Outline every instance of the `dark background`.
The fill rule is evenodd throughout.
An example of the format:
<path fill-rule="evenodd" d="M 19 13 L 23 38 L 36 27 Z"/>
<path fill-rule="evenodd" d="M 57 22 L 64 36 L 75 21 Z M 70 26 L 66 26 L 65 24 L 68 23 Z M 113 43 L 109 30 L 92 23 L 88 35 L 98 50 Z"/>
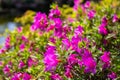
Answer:
<path fill-rule="evenodd" d="M 62 6 L 63 4 L 67 4 L 71 6 L 73 6 L 74 5 L 73 0 L 0 0 L 0 11 L 1 15 L 3 12 L 3 14 L 9 12 L 11 13 L 15 11 L 20 12 L 24 12 L 29 9 L 30 10 L 39 11 L 48 13 L 50 8 L 50 4 L 52 4 L 54 2 L 58 3 L 59 6 Z M 89 0 L 83 0 L 83 4 L 84 3 Z M 96 2 L 99 1 L 101 0 L 99 0 L 92 0 Z"/>

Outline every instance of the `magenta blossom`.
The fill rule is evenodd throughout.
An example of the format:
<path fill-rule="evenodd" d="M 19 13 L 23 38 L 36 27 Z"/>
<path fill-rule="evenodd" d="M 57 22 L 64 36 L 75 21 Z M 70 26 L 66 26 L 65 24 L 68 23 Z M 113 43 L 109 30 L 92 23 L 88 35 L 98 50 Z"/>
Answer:
<path fill-rule="evenodd" d="M 67 60 L 68 64 L 71 65 L 76 64 L 78 60 L 77 59 L 77 54 L 70 54 Z"/>
<path fill-rule="evenodd" d="M 90 20 L 94 18 L 95 17 L 95 13 L 97 13 L 93 10 L 90 10 L 87 15 L 88 15 L 88 17 Z"/>
<path fill-rule="evenodd" d="M 63 31 L 62 24 L 62 20 L 60 18 L 56 18 L 55 20 L 54 18 L 54 24 L 55 28 L 54 35 L 58 37 L 58 38 L 62 38 L 63 36 Z M 65 35 L 65 34 L 64 33 L 64 35 Z"/>
<path fill-rule="evenodd" d="M 54 24 L 55 28 L 59 29 L 62 28 L 62 20 L 60 18 L 56 18 L 52 21 L 54 21 Z"/>
<path fill-rule="evenodd" d="M 21 33 L 23 28 L 22 27 L 18 27 L 17 29 L 18 33 Z"/>
<path fill-rule="evenodd" d="M 24 36 L 21 37 L 21 38 L 24 42 L 28 42 L 28 39 Z"/>
<path fill-rule="evenodd" d="M 86 3 L 84 5 L 85 8 L 89 8 L 90 6 L 90 1 L 86 1 Z"/>
<path fill-rule="evenodd" d="M 53 43 L 57 42 L 55 41 L 57 40 L 53 37 L 49 37 L 51 38 L 49 40 Z"/>
<path fill-rule="evenodd" d="M 37 63 L 37 60 L 34 59 L 30 57 L 31 58 L 28 58 L 27 64 L 28 62 L 28 67 L 30 67 L 34 65 L 34 66 L 37 65 L 38 61 Z"/>
<path fill-rule="evenodd" d="M 110 52 L 104 52 L 104 53 L 100 58 L 100 59 L 103 63 L 103 69 L 106 68 L 110 67 Z"/>
<path fill-rule="evenodd" d="M 14 73 L 14 76 L 10 79 L 13 80 L 21 80 L 22 76 L 22 73 Z"/>
<path fill-rule="evenodd" d="M 77 11 L 79 6 L 80 6 L 80 0 L 74 0 L 74 6 L 73 7 L 75 11 Z"/>
<path fill-rule="evenodd" d="M 58 8 L 57 6 L 56 9 L 51 9 L 48 17 L 51 19 L 57 18 L 60 17 L 61 13 L 59 9 Z"/>
<path fill-rule="evenodd" d="M 71 46 L 73 50 L 77 51 L 79 46 L 78 47 L 78 43 L 82 40 L 81 37 L 77 36 L 73 36 L 71 40 Z"/>
<path fill-rule="evenodd" d="M 51 77 L 52 80 L 63 80 L 59 74 L 52 74 Z"/>
<path fill-rule="evenodd" d="M 19 63 L 18 67 L 21 69 L 22 68 L 25 66 L 25 63 L 21 60 Z"/>
<path fill-rule="evenodd" d="M 81 68 L 84 64 L 85 68 L 85 73 L 91 73 L 89 72 L 94 73 L 96 73 L 96 62 L 92 56 L 91 52 L 87 49 L 82 49 L 82 53 L 80 54 L 82 58 L 82 61 L 81 59 L 79 63 L 80 65 Z"/>
<path fill-rule="evenodd" d="M 108 78 L 112 79 L 110 80 L 115 80 L 117 78 L 117 74 L 113 72 L 112 72 L 108 74 Z"/>
<path fill-rule="evenodd" d="M 83 63 L 85 66 L 85 73 L 92 72 L 92 73 L 96 73 L 96 62 L 93 58 L 89 57 L 90 58 L 86 58 L 83 62 Z"/>
<path fill-rule="evenodd" d="M 9 49 L 11 45 L 10 44 L 10 36 L 6 36 L 8 37 L 5 39 L 5 49 Z"/>
<path fill-rule="evenodd" d="M 115 14 L 114 13 L 112 20 L 113 23 L 118 21 L 119 19 L 117 15 Z"/>
<path fill-rule="evenodd" d="M 80 54 L 82 57 L 83 62 L 85 59 L 92 58 L 92 56 L 91 52 L 87 49 L 83 49 L 82 52 L 84 52 Z"/>
<path fill-rule="evenodd" d="M 33 32 L 37 30 L 38 28 L 34 23 L 30 28 L 31 31 Z"/>
<path fill-rule="evenodd" d="M 51 25 L 47 28 L 47 32 L 48 32 L 54 29 L 55 27 L 55 25 L 53 24 L 49 24 Z"/>
<path fill-rule="evenodd" d="M 9 65 L 6 65 L 3 69 L 4 74 L 10 73 L 10 70 Z"/>
<path fill-rule="evenodd" d="M 99 27 L 98 32 L 103 35 L 107 35 L 108 33 L 108 32 L 104 24 L 101 24 Z"/>
<path fill-rule="evenodd" d="M 55 70 L 57 65 L 58 65 L 59 62 L 57 54 L 55 52 L 55 47 L 53 46 L 49 46 L 46 51 L 44 55 L 44 61 L 45 67 L 45 71 L 51 71 Z"/>
<path fill-rule="evenodd" d="M 22 43 L 20 46 L 20 51 L 24 51 L 25 47 L 25 44 Z"/>
<path fill-rule="evenodd" d="M 82 26 L 79 26 L 74 30 L 74 34 L 75 36 L 82 35 L 84 31 Z"/>
<path fill-rule="evenodd" d="M 32 77 L 30 77 L 32 76 L 27 73 L 23 73 L 17 72 L 19 73 L 14 73 L 14 76 L 10 79 L 13 80 L 31 80 Z"/>
<path fill-rule="evenodd" d="M 31 80 L 32 77 L 30 77 L 32 76 L 27 73 L 24 73 L 23 75 L 23 79 L 21 80 Z"/>
<path fill-rule="evenodd" d="M 69 65 L 68 64 L 65 68 L 65 76 L 68 78 L 72 78 L 73 77 L 71 71 L 71 66 Z"/>
<path fill-rule="evenodd" d="M 107 26 L 108 22 L 107 18 L 105 17 L 103 17 L 101 21 L 105 28 Z"/>
<path fill-rule="evenodd" d="M 3 48 L 0 49 L 0 54 L 4 53 L 5 51 L 5 49 Z"/>
<path fill-rule="evenodd" d="M 45 29 L 47 26 L 48 22 L 46 14 L 39 12 L 38 12 L 34 18 L 34 20 L 33 24 L 30 28 L 31 31 L 34 31 L 38 29 L 42 30 L 46 30 Z"/>
<path fill-rule="evenodd" d="M 70 48 L 71 45 L 69 40 L 70 39 L 66 38 L 62 40 L 63 46 L 65 46 L 66 49 Z"/>
<path fill-rule="evenodd" d="M 78 64 L 80 67 L 81 69 L 83 65 L 83 61 L 79 59 L 78 60 Z"/>

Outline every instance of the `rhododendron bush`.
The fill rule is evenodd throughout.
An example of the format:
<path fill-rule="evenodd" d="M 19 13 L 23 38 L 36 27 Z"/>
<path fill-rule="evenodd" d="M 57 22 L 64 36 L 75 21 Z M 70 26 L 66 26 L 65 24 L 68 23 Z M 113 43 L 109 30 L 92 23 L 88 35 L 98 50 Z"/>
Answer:
<path fill-rule="evenodd" d="M 111 80 L 120 79 L 120 20 L 119 16 L 120 16 L 119 8 L 120 4 L 119 0 L 105 0 L 98 3 L 87 1 L 86 3 L 82 4 L 81 0 L 74 0 L 74 4 L 73 8 L 66 5 L 60 7 L 55 4 L 52 5 L 50 10 L 48 14 L 40 12 L 36 12 L 30 11 L 26 12 L 21 18 L 16 18 L 16 22 L 18 22 L 22 25 L 11 32 L 8 31 L 4 46 L 0 47 L 0 79 L 3 80 Z"/>

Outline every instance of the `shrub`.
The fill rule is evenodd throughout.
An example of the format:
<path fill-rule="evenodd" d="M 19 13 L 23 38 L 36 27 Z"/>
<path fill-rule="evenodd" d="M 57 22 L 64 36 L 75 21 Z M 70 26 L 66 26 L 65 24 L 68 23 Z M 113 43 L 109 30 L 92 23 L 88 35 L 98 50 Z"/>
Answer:
<path fill-rule="evenodd" d="M 1 79 L 12 80 L 35 80 L 39 79 L 52 80 L 84 80 L 82 79 L 89 80 L 106 80 L 110 79 L 112 80 L 116 79 L 120 79 L 120 69 L 120 64 L 119 66 L 120 60 L 120 50 L 119 52 L 120 46 L 119 48 L 120 42 L 120 25 L 119 27 L 120 22 L 119 15 L 120 15 L 118 6 L 120 6 L 120 2 L 116 0 L 109 0 L 99 1 L 101 2 L 97 3 L 87 1 L 85 4 L 81 4 L 80 0 L 74 0 L 74 7 L 72 8 L 66 5 L 62 7 L 58 7 L 57 5 L 53 4 L 49 14 L 47 16 L 45 13 L 28 11 L 24 16 L 20 18 L 16 18 L 16 21 L 21 23 L 23 27 L 19 27 L 15 30 L 11 32 L 10 32 L 5 41 L 5 45 L 0 49 L 0 73 Z"/>

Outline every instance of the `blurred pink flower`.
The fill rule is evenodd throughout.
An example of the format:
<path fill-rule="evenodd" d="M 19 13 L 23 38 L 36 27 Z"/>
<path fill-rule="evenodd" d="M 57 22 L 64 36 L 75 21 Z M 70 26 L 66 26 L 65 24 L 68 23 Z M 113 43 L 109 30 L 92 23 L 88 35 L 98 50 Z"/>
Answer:
<path fill-rule="evenodd" d="M 90 10 L 87 15 L 88 15 L 88 19 L 90 19 L 90 20 L 94 18 L 95 16 L 95 12 L 96 14 L 95 10 Z"/>
<path fill-rule="evenodd" d="M 69 39 L 67 38 L 63 39 L 62 41 L 63 47 L 64 45 L 66 49 L 70 48 L 71 45 Z"/>
<path fill-rule="evenodd" d="M 81 36 L 83 34 L 84 30 L 82 26 L 78 26 L 74 31 L 74 36 L 76 37 L 80 35 Z"/>
<path fill-rule="evenodd" d="M 52 74 L 51 77 L 52 80 L 63 80 L 61 76 L 58 74 Z"/>
<path fill-rule="evenodd" d="M 34 18 L 34 20 L 33 24 L 30 28 L 31 31 L 34 31 L 38 29 L 42 30 L 42 31 L 46 29 L 44 28 L 46 28 L 48 24 L 47 15 L 45 13 L 37 12 Z"/>
<path fill-rule="evenodd" d="M 18 27 L 17 29 L 18 33 L 21 33 L 23 28 L 22 27 Z"/>
<path fill-rule="evenodd" d="M 86 3 L 84 5 L 85 8 L 89 8 L 90 6 L 90 1 L 86 1 Z"/>
<path fill-rule="evenodd" d="M 10 70 L 9 65 L 6 65 L 3 69 L 4 74 L 6 74 L 10 72 Z"/>
<path fill-rule="evenodd" d="M 100 57 L 100 59 L 103 63 L 103 69 L 110 67 L 110 52 L 106 52 L 105 50 L 104 54 Z"/>
<path fill-rule="evenodd" d="M 46 51 L 44 55 L 44 61 L 43 59 L 45 66 L 45 71 L 54 71 L 55 70 L 57 65 L 58 65 L 59 62 L 57 54 L 55 52 L 55 47 L 53 46 L 49 46 Z"/>
<path fill-rule="evenodd" d="M 21 80 L 31 80 L 32 76 L 27 73 L 23 73 L 23 79 Z"/>
<path fill-rule="evenodd" d="M 112 20 L 113 23 L 118 21 L 119 19 L 117 15 L 115 14 L 114 13 Z"/>
<path fill-rule="evenodd" d="M 20 46 L 20 51 L 24 51 L 25 47 L 25 44 L 22 43 Z"/>
<path fill-rule="evenodd" d="M 77 63 L 78 62 L 77 55 L 78 54 L 70 54 L 68 57 L 67 61 L 69 65 L 73 65 Z"/>
<path fill-rule="evenodd" d="M 110 78 L 111 80 L 115 80 L 117 78 L 117 74 L 113 72 L 112 72 L 107 75 L 109 79 Z"/>
<path fill-rule="evenodd" d="M 25 63 L 21 60 L 19 63 L 18 67 L 21 69 L 22 68 L 25 66 Z"/>
<path fill-rule="evenodd" d="M 27 64 L 28 62 L 28 67 L 30 67 L 34 65 L 34 66 L 37 65 L 38 61 L 37 63 L 37 60 L 30 57 L 31 58 L 28 58 Z"/>
<path fill-rule="evenodd" d="M 58 8 L 57 6 L 56 9 L 51 9 L 48 17 L 50 19 L 52 19 L 60 17 L 61 13 L 59 9 Z"/>
<path fill-rule="evenodd" d="M 107 35 L 108 33 L 108 32 L 104 24 L 101 24 L 99 27 L 98 32 L 103 35 Z"/>
<path fill-rule="evenodd" d="M 87 58 L 83 61 L 83 63 L 85 66 L 85 73 L 87 73 L 91 72 L 95 74 L 96 72 L 96 61 L 91 57 Z"/>
<path fill-rule="evenodd" d="M 65 66 L 65 73 L 64 73 L 67 78 L 72 78 L 73 77 L 71 71 L 71 67 L 72 66 L 69 65 Z"/>
<path fill-rule="evenodd" d="M 12 76 L 11 80 L 21 80 L 22 76 L 22 73 L 14 73 L 13 78 Z"/>

